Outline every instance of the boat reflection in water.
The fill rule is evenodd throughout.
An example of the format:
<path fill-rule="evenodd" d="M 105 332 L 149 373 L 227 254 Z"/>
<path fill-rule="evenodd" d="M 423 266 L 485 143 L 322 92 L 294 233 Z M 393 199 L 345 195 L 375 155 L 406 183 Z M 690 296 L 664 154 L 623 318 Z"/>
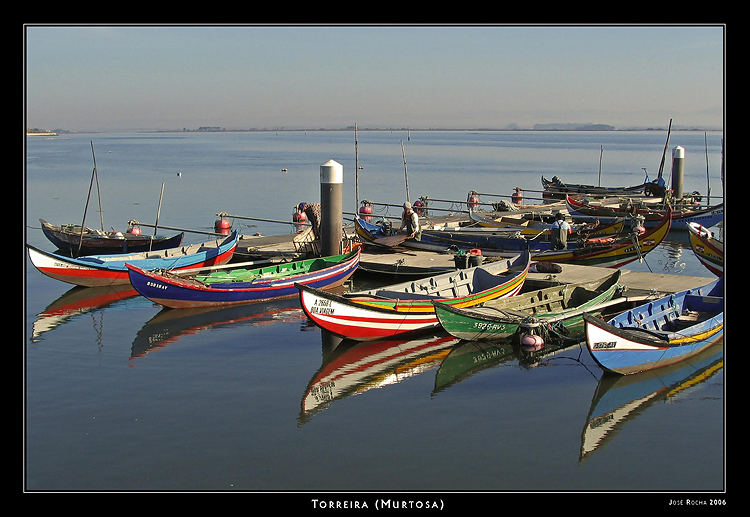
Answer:
<path fill-rule="evenodd" d="M 543 347 L 537 350 L 526 349 L 520 345 L 518 335 L 501 340 L 481 340 L 467 341 L 463 340 L 454 347 L 442 362 L 436 374 L 432 396 L 482 371 L 507 363 L 513 362 L 512 366 L 528 369 L 543 365 L 545 359 L 559 352 L 581 344 L 579 340 L 557 339 L 545 343 Z"/>
<path fill-rule="evenodd" d="M 653 404 L 662 401 L 668 401 L 681 392 L 707 380 L 723 368 L 723 340 L 695 356 L 680 362 L 672 366 L 627 376 L 604 374 L 600 380 L 593 398 L 586 423 L 582 432 L 579 462 L 586 458 L 614 437 L 623 426 Z"/>
<path fill-rule="evenodd" d="M 204 330 L 226 326 L 246 324 L 256 326 L 273 324 L 279 322 L 291 322 L 298 321 L 307 326 L 306 318 L 296 298 L 256 304 L 249 304 L 224 307 L 211 307 L 188 309 L 177 309 L 165 308 L 144 324 L 136 335 L 131 348 L 131 360 L 157 349 L 165 347 L 188 335 L 196 334 Z"/>
<path fill-rule="evenodd" d="M 32 326 L 32 334 L 29 340 L 33 343 L 41 341 L 43 334 L 56 328 L 68 322 L 76 316 L 111 306 L 116 303 L 129 298 L 134 297 L 138 294 L 131 284 L 102 287 L 84 287 L 76 286 L 67 291 L 56 300 L 46 307 L 44 311 L 38 315 Z M 101 331 L 101 320 L 96 330 L 98 335 Z"/>
<path fill-rule="evenodd" d="M 328 408 L 333 401 L 362 393 L 373 388 L 380 388 L 394 384 L 437 367 L 459 340 L 443 332 L 439 332 L 411 340 L 392 339 L 364 342 L 344 339 L 330 353 L 325 353 L 327 332 L 323 332 L 323 340 L 324 356 L 322 365 L 309 382 L 301 401 L 301 410 L 297 425 L 303 425 L 315 414 Z"/>
<path fill-rule="evenodd" d="M 461 341 L 443 360 L 435 376 L 435 384 L 432 394 L 434 395 L 459 382 L 483 370 L 494 367 L 516 358 L 519 351 L 518 346 L 513 344 L 509 338 L 501 341 Z"/>

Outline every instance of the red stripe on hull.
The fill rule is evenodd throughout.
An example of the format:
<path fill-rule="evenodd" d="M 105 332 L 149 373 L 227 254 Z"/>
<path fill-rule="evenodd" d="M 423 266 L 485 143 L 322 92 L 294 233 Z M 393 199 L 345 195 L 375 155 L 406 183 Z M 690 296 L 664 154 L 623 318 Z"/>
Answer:
<path fill-rule="evenodd" d="M 40 267 L 39 270 L 46 275 L 61 281 L 87 287 L 104 287 L 118 285 L 124 285 L 130 283 L 127 270 L 123 271 L 118 271 L 95 268 L 88 269 L 82 268 L 60 268 Z M 224 264 L 232 258 L 235 248 L 210 259 L 173 269 L 178 270 Z"/>

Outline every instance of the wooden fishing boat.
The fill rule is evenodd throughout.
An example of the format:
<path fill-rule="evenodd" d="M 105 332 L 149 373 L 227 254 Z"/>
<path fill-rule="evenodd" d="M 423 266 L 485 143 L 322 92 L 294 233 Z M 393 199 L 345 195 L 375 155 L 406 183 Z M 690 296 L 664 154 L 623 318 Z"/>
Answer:
<path fill-rule="evenodd" d="M 455 271 L 409 282 L 405 282 L 370 290 L 338 295 L 298 284 L 301 306 L 310 319 L 317 325 L 338 335 L 355 340 L 364 341 L 386 338 L 433 328 L 439 325 L 432 301 L 438 301 L 457 307 L 470 307 L 498 298 L 516 295 L 523 287 L 530 264 L 530 253 L 526 252 L 512 258 L 500 260 L 480 266 Z"/>
<path fill-rule="evenodd" d="M 642 259 L 648 253 L 657 247 L 666 237 L 672 224 L 671 209 L 662 218 L 660 225 L 641 233 L 633 233 L 630 237 L 588 239 L 584 245 L 574 249 L 546 251 L 532 254 L 532 260 L 542 262 L 551 262 L 617 268 L 636 260 Z"/>
<path fill-rule="evenodd" d="M 509 257 L 525 251 L 536 253 L 551 250 L 552 246 L 549 236 L 540 231 L 532 236 L 524 236 L 518 231 L 500 228 L 440 226 L 423 230 L 418 237 L 408 238 L 403 235 L 388 236 L 388 228 L 356 218 L 355 223 L 356 232 L 365 242 L 376 245 L 391 247 L 399 245 L 406 248 L 436 252 L 455 251 L 469 252 L 474 249 L 481 249 L 484 256 Z M 578 238 L 570 238 L 566 249 L 572 250 L 584 245 L 589 236 Z M 599 242 L 598 238 L 593 242 Z"/>
<path fill-rule="evenodd" d="M 547 180 L 542 175 L 541 182 L 547 198 L 556 199 L 564 199 L 566 195 L 571 193 L 580 194 L 586 194 L 594 196 L 624 196 L 643 195 L 660 197 L 664 195 L 665 191 L 664 186 L 660 186 L 656 180 L 652 182 L 646 182 L 638 185 L 619 187 L 605 187 L 582 184 L 571 184 L 562 182 L 556 175 L 552 180 Z"/>
<path fill-rule="evenodd" d="M 239 268 L 230 264 L 225 268 L 202 274 L 198 272 L 187 275 L 183 273 L 146 271 L 132 264 L 127 264 L 131 284 L 143 296 L 154 302 L 170 308 L 188 308 L 231 305 L 280 299 L 298 296 L 296 285 L 308 285 L 321 289 L 329 289 L 340 285 L 352 275 L 359 265 L 361 246 L 346 254 L 308 259 L 251 269 Z"/>
<path fill-rule="evenodd" d="M 472 210 L 469 213 L 472 222 L 482 227 L 493 228 L 497 228 L 509 231 L 518 231 L 522 235 L 526 237 L 533 237 L 541 233 L 549 234 L 551 223 L 521 218 L 511 218 L 504 216 L 498 218 L 494 218 L 485 217 Z M 573 231 L 590 236 L 616 235 L 622 233 L 625 229 L 626 218 L 617 220 L 611 221 L 604 224 L 597 222 L 590 224 L 571 224 Z"/>
<path fill-rule="evenodd" d="M 717 239 L 711 231 L 698 223 L 688 222 L 687 227 L 689 231 L 689 238 L 691 247 L 695 255 L 704 266 L 717 276 L 723 276 L 724 252 L 723 242 Z"/>
<path fill-rule="evenodd" d="M 516 335 L 523 324 L 537 319 L 553 318 L 568 330 L 578 325 L 582 334 L 583 310 L 594 310 L 600 305 L 613 299 L 623 288 L 618 284 L 622 272 L 618 270 L 606 277 L 593 281 L 561 285 L 519 294 L 515 297 L 498 299 L 486 302 L 481 307 L 459 308 L 438 302 L 434 302 L 436 315 L 443 329 L 453 336 L 465 340 L 490 340 L 503 339 Z"/>
<path fill-rule="evenodd" d="M 646 203 L 632 203 L 628 200 L 618 206 L 609 206 L 587 203 L 584 197 L 578 199 L 568 195 L 566 199 L 566 206 L 571 216 L 575 219 L 579 217 L 586 218 L 597 218 L 602 222 L 635 215 L 640 215 L 644 217 L 644 227 L 651 228 L 658 225 L 666 212 L 668 208 L 671 209 L 673 223 L 672 228 L 677 231 L 686 231 L 685 222 L 695 222 L 707 227 L 711 227 L 722 221 L 724 212 L 723 203 L 710 207 L 703 208 L 687 205 L 678 205 L 673 207 L 668 207 Z"/>
<path fill-rule="evenodd" d="M 54 225 L 40 218 L 41 227 L 44 234 L 57 248 L 61 252 L 73 257 L 98 254 L 134 253 L 138 252 L 155 251 L 179 247 L 184 237 L 182 232 L 173 236 L 153 236 L 136 234 L 125 232 L 110 233 L 85 227 L 81 235 L 81 225 Z"/>
<path fill-rule="evenodd" d="M 30 245 L 26 245 L 32 264 L 42 273 L 52 278 L 76 285 L 90 287 L 98 287 L 125 284 L 130 284 L 126 263 L 134 264 L 144 269 L 182 269 L 223 264 L 231 259 L 236 249 L 239 237 L 238 233 L 235 231 L 227 237 L 181 247 L 155 251 L 128 254 L 96 255 L 74 258 L 40 250 Z"/>
<path fill-rule="evenodd" d="M 706 285 L 673 294 L 639 306 L 618 315 L 606 322 L 588 314 L 584 315 L 587 346 L 593 358 L 605 371 L 626 375 L 671 365 L 697 354 L 712 344 L 723 338 L 724 307 L 723 276 Z"/>

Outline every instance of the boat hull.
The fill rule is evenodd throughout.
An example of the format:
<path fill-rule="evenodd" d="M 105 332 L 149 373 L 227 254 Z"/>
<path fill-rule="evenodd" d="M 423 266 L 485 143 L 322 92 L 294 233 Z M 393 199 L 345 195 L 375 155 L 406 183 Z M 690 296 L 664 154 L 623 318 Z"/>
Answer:
<path fill-rule="evenodd" d="M 704 266 L 714 274 L 722 277 L 724 260 L 723 243 L 713 238 L 712 232 L 698 223 L 687 223 L 691 248 L 698 259 Z"/>
<path fill-rule="evenodd" d="M 684 223 L 695 222 L 708 228 L 717 224 L 723 220 L 724 212 L 722 203 L 713 207 L 703 209 L 683 208 L 676 208 L 672 210 L 672 229 L 679 231 L 686 231 L 687 229 Z M 616 207 L 586 204 L 567 195 L 565 204 L 571 216 L 575 219 L 580 218 L 597 218 L 602 222 L 613 221 L 619 218 L 633 216 L 627 212 Z M 635 212 L 644 217 L 644 227 L 651 228 L 659 225 L 667 210 L 661 209 L 640 208 L 636 207 Z"/>
<path fill-rule="evenodd" d="M 579 327 L 582 335 L 583 309 L 594 308 L 598 305 L 611 300 L 617 294 L 619 287 L 617 283 L 621 275 L 618 270 L 600 284 L 599 294 L 579 304 L 553 310 L 548 309 L 550 303 L 560 303 L 560 299 L 554 300 L 555 295 L 563 296 L 563 291 L 567 289 L 572 291 L 579 287 L 584 289 L 588 286 L 584 283 L 566 285 L 520 294 L 510 299 L 505 299 L 477 308 L 460 309 L 435 302 L 436 315 L 443 329 L 453 336 L 465 340 L 494 340 L 505 339 L 515 335 L 524 324 L 530 321 L 542 321 L 546 318 L 553 318 L 560 321 L 563 327 L 567 329 Z M 516 310 L 513 314 L 507 312 Z"/>
<path fill-rule="evenodd" d="M 99 255 L 75 258 L 71 258 L 43 251 L 27 244 L 28 253 L 32 263 L 40 272 L 52 278 L 75 285 L 87 287 L 101 287 L 117 285 L 126 285 L 130 283 L 126 262 L 128 261 L 144 269 L 183 269 L 224 264 L 232 258 L 238 242 L 238 235 L 235 231 L 230 237 L 220 241 L 215 241 L 217 245 L 196 253 L 181 254 L 182 247 L 171 250 L 162 250 L 149 254 L 143 253 L 131 255 Z M 202 245 L 193 245 L 197 251 Z M 192 246 L 187 246 L 183 249 L 188 249 Z"/>
<path fill-rule="evenodd" d="M 528 272 L 529 260 L 526 254 L 526 267 L 521 271 L 499 275 L 494 286 L 474 292 L 464 296 L 450 297 L 416 297 L 405 292 L 391 297 L 363 296 L 349 298 L 299 285 L 300 304 L 307 315 L 316 325 L 333 333 L 347 338 L 362 341 L 388 338 L 432 329 L 440 325 L 432 301 L 439 301 L 453 306 L 466 307 L 474 306 L 493 299 L 517 295 L 522 288 Z"/>
<path fill-rule="evenodd" d="M 268 280 L 259 280 L 250 286 L 233 288 L 226 284 L 220 288 L 174 277 L 168 277 L 144 270 L 129 264 L 127 265 L 130 281 L 134 288 L 143 296 L 154 302 L 169 308 L 192 308 L 218 306 L 226 306 L 296 297 L 298 293 L 296 284 L 308 285 L 320 289 L 330 289 L 341 285 L 357 270 L 360 258 L 360 248 L 347 259 L 333 266 L 315 271 Z"/>
<path fill-rule="evenodd" d="M 93 230 L 86 228 L 81 241 L 80 226 L 78 232 L 53 225 L 40 218 L 41 227 L 44 235 L 61 251 L 73 257 L 100 254 L 131 253 L 153 251 L 179 247 L 184 237 L 184 233 L 180 233 L 170 237 L 159 236 L 155 237 L 125 233 L 117 237 L 99 234 Z"/>
<path fill-rule="evenodd" d="M 695 355 L 723 338 L 723 302 L 723 282 L 718 279 L 706 286 L 677 293 L 643 305 L 621 314 L 607 322 L 588 314 L 584 316 L 587 346 L 593 358 L 604 370 L 623 375 L 632 374 L 672 365 Z M 712 315 L 684 328 L 672 328 L 667 325 L 676 319 L 687 308 L 705 310 Z"/>
<path fill-rule="evenodd" d="M 581 184 L 567 184 L 552 180 L 547 180 L 542 175 L 541 182 L 544 189 L 544 197 L 551 199 L 563 199 L 570 193 L 600 196 L 614 196 L 637 195 L 647 194 L 657 188 L 656 183 L 648 182 L 639 185 L 620 187 L 605 187 Z"/>
<path fill-rule="evenodd" d="M 611 244 L 602 244 L 583 246 L 577 249 L 567 250 L 558 250 L 532 254 L 533 261 L 563 263 L 614 268 L 618 268 L 631 262 L 641 259 L 648 253 L 654 249 L 666 238 L 672 225 L 671 210 L 662 216 L 660 225 L 630 239 L 617 239 Z"/>

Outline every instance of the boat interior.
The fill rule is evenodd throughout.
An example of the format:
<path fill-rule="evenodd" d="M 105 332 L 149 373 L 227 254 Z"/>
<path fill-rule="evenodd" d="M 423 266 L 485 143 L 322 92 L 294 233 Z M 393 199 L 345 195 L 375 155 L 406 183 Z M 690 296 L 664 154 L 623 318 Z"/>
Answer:
<path fill-rule="evenodd" d="M 626 317 L 619 323 L 619 327 L 630 327 L 663 332 L 676 332 L 708 320 L 724 311 L 724 298 L 720 296 L 696 295 L 687 294 L 681 300 L 671 297 L 659 303 L 654 302 L 628 312 Z"/>

